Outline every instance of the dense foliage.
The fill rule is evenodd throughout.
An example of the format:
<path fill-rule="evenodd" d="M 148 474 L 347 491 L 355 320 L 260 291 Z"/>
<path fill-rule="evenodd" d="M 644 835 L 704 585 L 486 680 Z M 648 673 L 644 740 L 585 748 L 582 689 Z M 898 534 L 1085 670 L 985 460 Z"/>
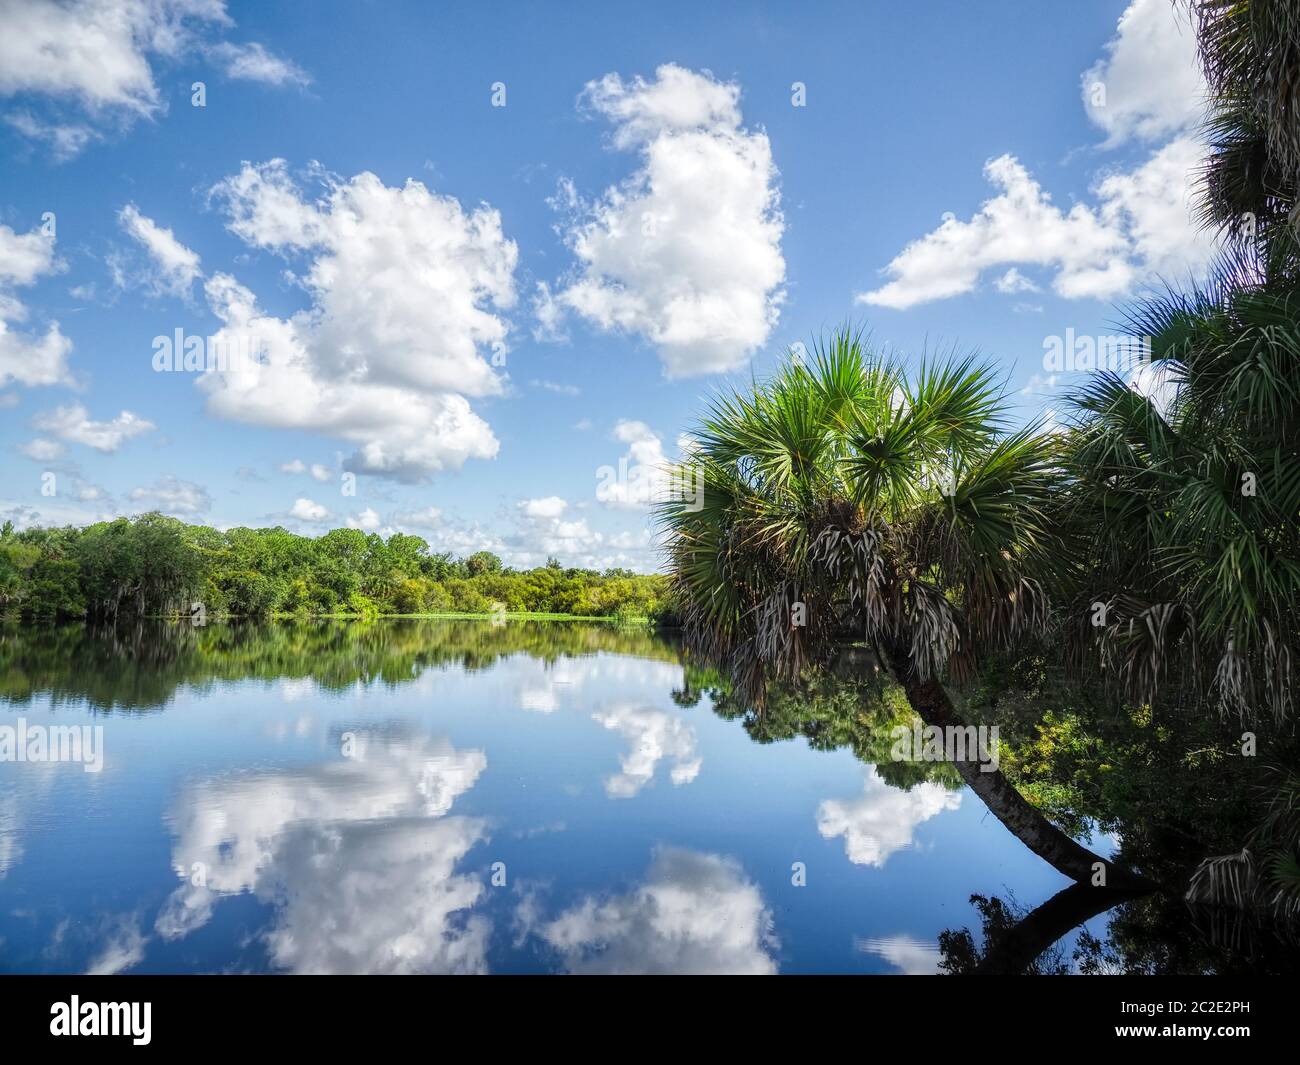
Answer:
<path fill-rule="evenodd" d="M 0 530 L 0 613 L 35 620 L 188 614 L 201 602 L 206 616 L 359 615 L 446 613 L 490 613 L 498 603 L 507 611 L 624 618 L 653 616 L 662 609 L 665 579 L 618 569 L 598 571 L 563 567 L 552 558 L 546 566 L 526 571 L 510 570 L 492 553 L 480 552 L 463 559 L 430 552 L 423 538 L 397 533 L 386 538 L 354 529 L 337 529 L 315 539 L 280 528 L 218 530 L 152 514 L 88 526 L 15 531 L 10 523 Z"/>
<path fill-rule="evenodd" d="M 309 680 L 322 691 L 341 693 L 359 684 L 394 687 L 413 683 L 430 671 L 453 667 L 470 672 L 485 670 L 512 656 L 527 655 L 548 663 L 602 653 L 676 663 L 679 652 L 669 637 L 644 625 L 573 624 L 562 621 L 531 620 L 496 623 L 479 619 L 398 619 L 364 622 L 308 618 L 273 621 L 218 622 L 205 625 L 150 619 L 114 624 L 71 623 L 57 626 L 0 625 L 0 702 L 20 708 L 43 696 L 58 704 L 85 702 L 97 712 L 149 712 L 164 709 L 183 687 L 204 688 L 222 682 Z"/>

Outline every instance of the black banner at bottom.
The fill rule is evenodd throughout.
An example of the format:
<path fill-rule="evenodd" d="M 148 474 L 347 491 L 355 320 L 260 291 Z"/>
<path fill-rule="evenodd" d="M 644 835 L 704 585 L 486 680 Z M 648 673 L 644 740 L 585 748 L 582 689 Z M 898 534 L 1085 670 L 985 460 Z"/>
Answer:
<path fill-rule="evenodd" d="M 836 1025 L 864 1020 L 873 1036 L 923 1034 L 931 1047 L 949 1035 L 968 1047 L 971 1037 L 1016 1043 L 1036 1036 L 1082 1049 L 1108 1044 L 1157 1042 L 1176 1056 L 1199 1044 L 1221 1054 L 1234 1042 L 1268 1046 L 1291 1044 L 1295 1026 L 1294 990 L 1283 980 L 1220 978 L 1050 978 L 858 977 L 853 987 L 813 977 L 787 979 L 775 993 L 781 1005 L 760 1009 L 770 1023 L 754 1024 L 754 1003 L 772 1003 L 774 991 L 747 985 L 690 992 L 677 982 L 569 977 L 569 981 L 503 976 L 491 981 L 429 977 L 196 976 L 192 977 L 0 977 L 0 1007 L 6 1052 L 115 1044 L 133 1049 L 193 1050 L 197 1047 L 241 1046 L 299 1051 L 373 1048 L 404 1037 L 452 1036 L 451 1022 L 459 1020 L 496 1042 L 513 1037 L 535 1049 L 562 1024 L 569 1045 L 583 1040 L 575 1025 L 591 1024 L 591 1045 L 608 1044 L 610 1027 L 625 1024 L 635 1032 L 660 1031 L 673 1023 L 729 1030 L 729 1046 L 759 1041 L 769 1053 L 788 1043 L 792 1048 L 828 1034 L 808 1029 L 809 1019 L 840 1015 Z"/>

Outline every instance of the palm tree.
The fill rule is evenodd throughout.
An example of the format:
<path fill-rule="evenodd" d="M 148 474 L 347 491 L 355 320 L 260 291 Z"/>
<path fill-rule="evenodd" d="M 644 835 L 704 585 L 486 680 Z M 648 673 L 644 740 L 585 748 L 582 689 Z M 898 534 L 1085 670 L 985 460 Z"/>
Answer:
<path fill-rule="evenodd" d="M 1141 395 L 1115 374 L 1100 374 L 1071 397 L 1074 427 L 1061 454 L 1070 479 L 1057 520 L 1070 548 L 1061 557 L 1072 564 L 1071 648 L 1096 647 L 1101 666 L 1120 694 L 1135 704 L 1206 705 L 1251 723 L 1262 710 L 1279 722 L 1292 711 L 1292 675 L 1300 617 L 1300 288 L 1243 287 L 1223 273 L 1204 289 L 1147 301 L 1129 313 L 1132 331 L 1149 337 L 1160 384 L 1157 395 Z"/>
<path fill-rule="evenodd" d="M 1269 778 L 1258 789 L 1263 799 L 1266 812 L 1240 852 L 1209 858 L 1201 863 L 1189 884 L 1186 896 L 1188 901 L 1224 904 L 1294 922 L 1300 919 L 1300 774 L 1291 768 L 1270 767 Z"/>
<path fill-rule="evenodd" d="M 1200 58 L 1210 89 L 1210 115 L 1204 132 L 1210 147 L 1202 173 L 1202 223 L 1232 239 L 1239 250 L 1258 260 L 1271 276 L 1300 270 L 1300 217 L 1295 210 L 1300 186 L 1300 23 L 1300 12 L 1293 0 L 1187 0 L 1197 27 Z"/>
<path fill-rule="evenodd" d="M 810 668 L 827 665 L 852 635 L 866 643 L 903 689 L 911 706 L 928 726 L 966 728 L 945 687 L 945 679 L 967 676 L 979 655 L 1044 629 L 1049 615 L 1046 593 L 1036 575 L 1047 570 L 1057 543 L 1046 522 L 1056 484 L 1055 440 L 1034 427 L 1006 433 L 1000 389 L 990 369 L 968 358 L 927 363 L 911 378 L 897 361 L 872 353 L 857 333 L 841 330 L 805 359 L 793 358 L 772 380 L 716 399 L 696 431 L 690 457 L 670 475 L 693 487 L 658 505 L 688 644 L 727 670 L 738 693 L 761 708 L 769 682 L 796 680 Z M 1105 862 L 1047 821 L 1003 776 L 971 758 L 956 762 L 963 780 L 1025 845 L 1069 877 L 1115 887 L 1134 883 L 1134 876 Z"/>
<path fill-rule="evenodd" d="M 1073 481 L 1060 524 L 1077 532 L 1065 557 L 1077 561 L 1071 582 L 1076 598 L 1067 614 L 1078 627 L 1101 617 L 1096 644 L 1104 667 L 1133 702 L 1205 703 L 1251 722 L 1263 710 L 1279 721 L 1292 711 L 1291 679 L 1300 619 L 1300 268 L 1300 10 L 1293 0 L 1194 0 L 1200 57 L 1209 86 L 1208 152 L 1199 192 L 1202 224 L 1229 239 L 1208 283 L 1142 300 L 1127 313 L 1127 329 L 1149 341 L 1153 367 L 1161 381 L 1158 396 L 1141 396 L 1116 375 L 1102 373 L 1072 397 L 1075 427 L 1064 459 Z"/>
<path fill-rule="evenodd" d="M 1208 707 L 1238 717 L 1248 728 L 1261 718 L 1280 724 L 1293 713 L 1293 664 L 1300 640 L 1300 10 L 1293 0 L 1193 0 L 1200 56 L 1210 90 L 1206 135 L 1209 145 L 1200 191 L 1200 221 L 1227 241 L 1208 284 L 1143 300 L 1127 314 L 1130 332 L 1149 338 L 1153 362 L 1164 379 L 1159 400 L 1138 394 L 1117 376 L 1101 375 L 1073 397 L 1076 428 L 1062 457 L 1071 482 L 1057 517 L 1074 564 L 1067 578 L 1075 649 L 1095 649 L 1108 678 L 1129 701 Z M 1300 841 L 1293 776 L 1265 801 L 1262 825 L 1240 853 L 1205 860 L 1192 882 L 1189 899 L 1294 911 L 1300 894 Z M 1089 622 L 1099 620 L 1093 642 L 1079 636 Z"/>

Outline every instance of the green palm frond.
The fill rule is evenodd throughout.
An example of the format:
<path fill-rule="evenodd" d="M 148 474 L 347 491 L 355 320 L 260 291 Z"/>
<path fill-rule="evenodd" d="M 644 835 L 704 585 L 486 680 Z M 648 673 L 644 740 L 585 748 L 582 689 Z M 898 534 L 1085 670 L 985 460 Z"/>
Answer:
<path fill-rule="evenodd" d="M 1300 916 L 1300 776 L 1295 771 L 1274 766 L 1266 768 L 1266 779 L 1256 790 L 1264 803 L 1264 815 L 1240 853 L 1209 858 L 1202 862 L 1191 879 L 1186 897 L 1189 902 L 1264 911 L 1292 921 Z"/>
<path fill-rule="evenodd" d="M 1176 390 L 1163 408 L 1113 374 L 1099 374 L 1070 397 L 1074 424 L 1065 458 L 1072 482 L 1060 515 L 1064 539 L 1085 554 L 1086 562 L 1074 569 L 1071 613 L 1077 621 L 1093 602 L 1112 604 L 1105 628 L 1091 635 L 1111 678 L 1123 679 L 1126 696 L 1150 702 L 1164 693 L 1174 701 L 1212 699 L 1224 710 L 1249 719 L 1263 709 L 1280 718 L 1291 711 L 1290 678 L 1300 620 L 1300 329 L 1300 284 L 1242 286 L 1242 276 L 1227 268 L 1199 290 L 1147 300 L 1130 314 L 1130 326 L 1149 332 L 1157 365 L 1171 368 Z M 1173 684 L 1165 667 L 1186 654 L 1198 665 Z M 1173 609 L 1167 624 L 1152 625 L 1155 610 Z"/>
<path fill-rule="evenodd" d="M 1203 171 L 1201 215 L 1204 225 L 1227 235 L 1239 249 L 1258 257 L 1270 275 L 1293 274 L 1300 266 L 1300 236 L 1291 213 L 1300 185 L 1300 88 L 1300 14 L 1292 0 L 1189 0 L 1188 6 L 1197 25 L 1199 54 L 1209 88 L 1209 117 L 1203 132 L 1210 149 Z"/>
<path fill-rule="evenodd" d="M 703 500 L 673 500 L 657 508 L 690 642 L 731 662 L 740 686 L 758 700 L 770 679 L 789 677 L 830 653 L 840 635 L 854 632 L 876 646 L 904 643 L 918 676 L 936 676 L 983 639 L 1004 638 L 1006 627 L 1045 624 L 1045 591 L 1030 573 L 1050 544 L 1045 512 L 1054 473 L 1055 444 L 1036 431 L 1004 435 L 1002 389 L 991 368 L 968 356 L 924 363 L 912 377 L 895 357 L 872 350 L 861 333 L 846 329 L 812 344 L 810 357 L 793 359 L 765 383 L 716 397 L 692 435 L 696 445 L 679 474 L 703 484 Z"/>

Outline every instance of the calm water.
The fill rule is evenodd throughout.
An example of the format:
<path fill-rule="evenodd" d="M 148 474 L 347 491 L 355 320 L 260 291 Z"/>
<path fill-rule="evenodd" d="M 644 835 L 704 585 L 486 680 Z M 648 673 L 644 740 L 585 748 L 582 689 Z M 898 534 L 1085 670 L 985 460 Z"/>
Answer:
<path fill-rule="evenodd" d="M 77 764 L 0 764 L 0 970 L 23 972 L 627 972 L 935 972 L 944 930 L 982 927 L 969 895 L 1000 896 L 1028 911 L 1067 883 L 1008 834 L 973 795 L 933 781 L 897 789 L 847 751 L 813 751 L 805 740 L 760 744 L 690 687 L 677 649 L 645 633 L 574 623 L 385 622 L 191 628 L 152 626 L 103 636 L 76 629 L 0 634 L 0 724 L 103 726 L 103 769 L 93 774 Z M 1103 913 L 1085 926 L 1105 941 L 1109 918 Z M 1067 966 L 1076 932 L 1055 947 Z"/>

